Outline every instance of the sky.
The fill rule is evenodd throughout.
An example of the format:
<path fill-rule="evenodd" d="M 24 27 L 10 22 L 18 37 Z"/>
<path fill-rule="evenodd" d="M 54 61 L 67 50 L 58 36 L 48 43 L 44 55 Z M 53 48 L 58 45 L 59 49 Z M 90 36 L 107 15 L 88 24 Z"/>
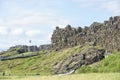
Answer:
<path fill-rule="evenodd" d="M 51 36 L 56 26 L 63 28 L 67 25 L 69 24 L 73 27 L 75 27 L 82 26 L 80 27 L 88 26 L 94 22 L 96 21 L 99 22 L 104 22 L 104 20 L 108 20 L 110 16 L 119 16 L 120 14 L 120 0 L 0 0 L 0 50 L 4 50 L 9 48 L 10 46 L 21 45 L 36 45 L 38 46 L 44 44 L 50 44 L 51 42 Z M 29 43 L 29 41 L 30 40 L 33 42 Z"/>

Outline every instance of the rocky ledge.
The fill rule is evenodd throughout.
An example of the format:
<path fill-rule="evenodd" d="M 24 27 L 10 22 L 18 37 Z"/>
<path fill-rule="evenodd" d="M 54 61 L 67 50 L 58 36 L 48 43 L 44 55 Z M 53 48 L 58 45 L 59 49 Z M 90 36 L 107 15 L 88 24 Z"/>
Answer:
<path fill-rule="evenodd" d="M 77 53 L 68 57 L 65 59 L 58 62 L 54 64 L 54 66 L 53 70 L 54 74 L 64 74 L 68 73 L 72 71 L 74 71 L 80 67 L 84 65 L 88 65 L 101 60 L 105 57 L 104 56 L 105 50 L 103 49 L 89 48 L 87 49 L 82 50 L 80 53 Z"/>

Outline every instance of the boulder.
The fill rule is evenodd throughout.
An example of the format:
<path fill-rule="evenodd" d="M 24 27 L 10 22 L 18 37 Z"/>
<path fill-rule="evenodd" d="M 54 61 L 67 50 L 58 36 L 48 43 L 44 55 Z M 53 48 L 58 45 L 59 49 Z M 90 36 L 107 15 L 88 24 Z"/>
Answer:
<path fill-rule="evenodd" d="M 77 53 L 66 58 L 67 59 L 61 60 L 61 61 L 54 64 L 54 66 L 53 70 L 54 74 L 64 74 L 68 73 L 72 71 L 74 71 L 79 68 L 83 65 L 89 65 L 95 62 L 102 60 L 104 57 L 105 50 L 103 49 L 90 48 L 82 50 L 80 53 Z"/>

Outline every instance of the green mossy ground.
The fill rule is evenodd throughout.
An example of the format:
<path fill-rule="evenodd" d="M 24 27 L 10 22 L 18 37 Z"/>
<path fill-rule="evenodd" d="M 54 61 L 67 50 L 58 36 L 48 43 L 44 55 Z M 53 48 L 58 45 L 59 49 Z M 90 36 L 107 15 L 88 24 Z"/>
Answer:
<path fill-rule="evenodd" d="M 19 74 L 17 75 L 24 74 L 22 75 L 27 74 L 33 74 L 48 75 L 52 75 L 52 68 L 55 63 L 66 58 L 72 54 L 78 53 L 79 52 L 83 49 L 85 48 L 89 48 L 93 46 L 86 46 L 82 47 L 78 46 L 76 47 L 64 49 L 57 51 L 45 51 L 35 52 L 38 53 L 39 53 L 38 56 L 31 57 L 25 58 L 21 58 L 10 60 L 0 61 L 0 72 L 1 74 L 4 70 L 7 75 L 10 74 Z M 120 72 L 120 52 L 116 52 L 118 53 L 114 53 L 107 57 L 103 60 L 98 63 L 95 63 L 98 65 L 93 65 L 95 64 L 88 66 L 83 66 L 76 71 L 76 73 L 80 73 L 95 72 Z M 32 54 L 36 54 L 34 53 L 31 52 L 27 53 L 22 53 L 25 55 Z M 101 48 L 97 46 L 96 48 Z M 5 54 L 9 54 L 11 53 L 7 53 Z M 19 55 L 21 55 L 20 53 Z"/>

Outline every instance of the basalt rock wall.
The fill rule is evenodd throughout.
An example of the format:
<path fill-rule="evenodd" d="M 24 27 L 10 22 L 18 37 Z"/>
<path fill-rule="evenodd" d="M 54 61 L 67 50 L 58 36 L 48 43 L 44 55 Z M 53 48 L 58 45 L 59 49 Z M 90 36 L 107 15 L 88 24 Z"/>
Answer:
<path fill-rule="evenodd" d="M 21 45 L 16 45 L 18 46 L 9 47 L 11 48 L 7 50 L 10 51 L 17 51 L 18 53 L 31 52 L 35 52 L 40 50 L 38 47 L 33 45 L 34 46 Z"/>
<path fill-rule="evenodd" d="M 56 30 L 54 30 L 51 40 L 52 42 L 52 48 L 57 49 L 59 49 L 71 47 L 79 45 L 82 45 L 90 43 L 94 46 L 98 45 L 108 50 L 109 51 L 120 51 L 120 16 L 116 16 L 114 17 L 110 17 L 109 20 L 107 20 L 102 23 L 95 22 L 88 27 L 81 28 L 81 27 L 76 28 L 72 27 L 70 26 L 72 25 L 68 25 L 64 28 L 62 28 L 56 27 Z"/>

